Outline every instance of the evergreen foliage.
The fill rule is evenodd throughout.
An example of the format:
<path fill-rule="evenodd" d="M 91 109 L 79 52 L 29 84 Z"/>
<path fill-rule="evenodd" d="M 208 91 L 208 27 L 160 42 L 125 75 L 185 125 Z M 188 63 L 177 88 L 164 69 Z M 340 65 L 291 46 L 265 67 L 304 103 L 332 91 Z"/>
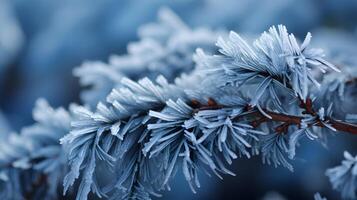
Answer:
<path fill-rule="evenodd" d="M 113 56 L 108 64 L 97 62 L 88 62 L 75 69 L 74 74 L 80 77 L 81 84 L 92 87 L 83 93 L 83 106 L 72 105 L 69 112 L 61 108 L 53 109 L 43 100 L 38 101 L 34 110 L 34 125 L 25 128 L 18 134 L 12 132 L 0 146 L 1 194 L 4 199 L 21 199 L 30 197 L 37 199 L 60 198 L 62 193 L 76 196 L 78 200 L 87 199 L 90 192 L 101 198 L 118 199 L 149 199 L 153 196 L 160 196 L 160 191 L 170 189 L 170 183 L 177 172 L 181 172 L 194 193 L 201 187 L 199 176 L 212 174 L 223 179 L 224 175 L 235 175 L 234 170 L 229 167 L 236 158 L 244 157 L 261 156 L 263 163 L 284 167 L 293 171 L 290 160 L 295 158 L 296 148 L 302 138 L 324 142 L 327 134 L 345 132 L 357 135 L 356 110 L 350 109 L 356 96 L 356 70 L 350 67 L 337 67 L 326 58 L 322 50 L 310 47 L 311 36 L 309 32 L 301 43 L 284 25 L 273 26 L 250 44 L 234 31 L 227 34 L 222 32 L 215 45 L 213 39 L 219 33 L 204 29 L 191 29 L 169 10 L 164 9 L 159 12 L 159 22 L 147 25 L 139 30 L 140 41 L 128 45 L 128 55 Z M 342 192 L 342 198 L 356 199 L 356 159 L 346 152 L 343 164 L 326 172 L 334 188 Z M 316 193 L 315 199 L 325 199 Z"/>

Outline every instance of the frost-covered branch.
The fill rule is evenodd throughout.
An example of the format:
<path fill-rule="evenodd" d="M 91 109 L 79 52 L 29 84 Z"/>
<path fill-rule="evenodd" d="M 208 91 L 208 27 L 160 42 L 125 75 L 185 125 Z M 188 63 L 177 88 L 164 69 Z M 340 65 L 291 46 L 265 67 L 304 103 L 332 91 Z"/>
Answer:
<path fill-rule="evenodd" d="M 278 133 L 286 133 L 290 125 L 296 125 L 300 127 L 303 123 L 304 117 L 275 112 L 267 110 L 268 109 L 261 108 L 261 110 L 252 108 L 248 103 L 246 109 L 248 113 L 244 116 L 251 116 L 256 118 L 250 122 L 253 127 L 258 127 L 261 123 L 269 121 L 283 122 L 280 126 L 276 127 L 275 130 Z M 318 118 L 314 121 L 312 121 L 306 124 L 308 126 L 313 126 L 324 127 L 324 124 L 329 124 L 333 128 L 337 130 L 337 131 L 341 131 L 353 134 L 357 134 L 357 125 L 327 117 L 328 118 L 322 119 Z M 196 107 L 197 112 L 201 110 L 208 110 L 221 109 L 225 107 L 224 105 L 218 105 L 213 99 L 209 99 L 208 104 L 206 105 L 198 105 L 197 101 L 193 100 L 193 101 L 197 108 Z M 311 99 L 307 99 L 307 103 L 301 102 L 300 107 L 302 107 L 306 110 L 302 113 L 310 114 L 314 116 L 320 115 L 312 109 Z"/>
<path fill-rule="evenodd" d="M 46 198 L 57 199 L 59 196 L 57 191 L 62 189 L 61 185 L 63 177 L 66 172 L 66 160 L 63 148 L 59 143 L 59 139 L 69 132 L 70 126 L 71 116 L 67 111 L 62 108 L 56 109 L 51 108 L 45 100 L 41 99 L 36 102 L 36 106 L 33 112 L 33 117 L 36 122 L 34 125 L 23 128 L 20 134 L 14 133 L 10 133 L 6 139 L 1 141 L 0 154 L 1 188 L 1 195 L 3 199 L 31 199 Z"/>
<path fill-rule="evenodd" d="M 95 111 L 82 107 L 76 109 L 71 132 L 60 140 L 66 148 L 71 169 L 64 180 L 65 190 L 72 186 L 77 179 L 81 179 L 76 199 L 85 199 L 91 191 L 102 197 L 147 199 L 164 189 L 169 189 L 169 183 L 179 167 L 194 193 L 200 186 L 198 175 L 200 170 L 222 178 L 222 174 L 235 175 L 227 166 L 240 156 L 250 157 L 261 152 L 264 163 L 282 165 L 293 171 L 287 157 L 294 158 L 296 145 L 304 135 L 313 140 L 323 137 L 322 130 L 355 132 L 357 127 L 334 118 L 332 106 L 323 104 L 318 98 L 320 93 L 315 93 L 313 89 L 321 87 L 311 70 L 318 69 L 325 73 L 328 69 L 339 71 L 336 67 L 325 60 L 322 51 L 308 47 L 312 35 L 308 34 L 301 46 L 292 34 L 288 34 L 284 25 L 277 29 L 273 27 L 265 33 L 251 47 L 237 34 L 232 32 L 227 40 L 219 39 L 217 43 L 221 54 L 212 56 L 207 55 L 200 49 L 194 57 L 197 67 L 189 75 L 183 75 L 173 83 L 160 76 L 155 82 L 145 78 L 136 82 L 127 78 L 122 78 L 118 87 L 114 89 L 103 103 L 99 103 Z M 98 181 L 97 173 L 104 166 L 110 167 L 109 175 L 116 178 L 109 181 Z"/>
<path fill-rule="evenodd" d="M 355 70 L 342 67 L 338 68 L 326 60 L 322 50 L 310 47 L 311 33 L 307 34 L 301 44 L 284 26 L 272 27 L 264 33 L 251 45 L 235 32 L 219 37 L 217 42 L 218 52 L 214 55 L 216 47 L 212 41 L 217 33 L 201 29 L 190 29 L 174 14 L 164 8 L 159 15 L 159 22 L 147 25 L 139 31 L 141 41 L 128 45 L 128 55 L 114 56 L 107 65 L 99 62 L 85 63 L 74 71 L 84 86 L 94 86 L 83 95 L 85 106 L 71 106 L 70 113 L 62 109 L 53 109 L 43 100 L 38 101 L 34 114 L 35 124 L 22 130 L 20 134 L 11 134 L 0 148 L 1 177 L 5 198 L 17 193 L 10 192 L 23 185 L 30 187 L 21 189 L 20 197 L 35 198 L 40 195 L 50 198 L 56 198 L 58 189 L 65 194 L 73 190 L 78 200 L 86 200 L 91 192 L 101 198 L 124 199 L 149 199 L 153 196 L 160 196 L 161 190 L 170 190 L 170 183 L 179 169 L 194 193 L 201 187 L 198 175 L 202 172 L 222 178 L 226 175 L 236 175 L 227 167 L 240 157 L 248 158 L 260 154 L 264 163 L 272 164 L 276 167 L 282 165 L 293 172 L 293 167 L 288 160 L 294 158 L 296 148 L 301 138 L 306 137 L 312 140 L 322 140 L 330 131 L 357 134 L 356 113 L 339 105 L 352 105 L 355 101 Z M 338 169 L 328 172 L 329 176 L 337 177 L 336 189 L 343 190 L 351 184 L 342 177 Z M 30 180 L 18 179 L 25 174 Z M 349 169 L 343 171 L 351 178 L 350 174 Z"/>

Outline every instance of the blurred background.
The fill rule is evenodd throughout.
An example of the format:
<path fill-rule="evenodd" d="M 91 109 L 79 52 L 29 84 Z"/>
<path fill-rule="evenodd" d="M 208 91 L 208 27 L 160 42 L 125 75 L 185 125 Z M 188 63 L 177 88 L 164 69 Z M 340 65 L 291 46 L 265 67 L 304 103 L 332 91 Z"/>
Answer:
<path fill-rule="evenodd" d="M 351 65 L 357 65 L 357 0 L 202 0 L 180 0 L 175 1 L 155 0 L 146 1 L 128 0 L 0 0 L 0 112 L 0 117 L 7 120 L 8 126 L 0 125 L 1 129 L 19 131 L 21 127 L 32 123 L 31 113 L 35 100 L 40 97 L 44 97 L 54 106 L 68 106 L 70 102 L 80 103 L 80 88 L 78 80 L 72 74 L 72 70 L 85 61 L 98 60 L 106 62 L 110 55 L 119 55 L 127 53 L 127 43 L 138 40 L 137 30 L 142 25 L 156 20 L 158 10 L 163 6 L 169 7 L 191 27 L 206 27 L 217 30 L 232 30 L 248 35 L 256 36 L 272 25 L 283 24 L 300 39 L 309 31 L 313 33 L 313 43 L 317 46 L 329 49 L 329 54 Z M 324 172 L 326 168 L 337 165 L 342 158 L 343 150 L 348 149 L 352 154 L 356 154 L 357 146 L 357 139 L 346 135 L 329 137 L 328 149 L 311 141 L 305 141 L 298 150 L 298 159 L 294 162 L 295 172 L 291 173 L 287 169 L 274 167 L 261 164 L 260 158 L 248 159 L 238 159 L 232 167 L 237 174 L 237 177 L 225 177 L 225 181 L 219 180 L 215 177 L 209 178 L 202 176 L 202 187 L 196 195 L 192 193 L 180 174 L 172 186 L 172 191 L 165 193 L 163 199 L 203 199 L 207 200 L 224 199 L 251 199 L 278 200 L 289 199 L 293 200 L 312 199 L 314 193 L 319 192 L 331 199 L 339 199 L 339 194 L 333 191 Z"/>

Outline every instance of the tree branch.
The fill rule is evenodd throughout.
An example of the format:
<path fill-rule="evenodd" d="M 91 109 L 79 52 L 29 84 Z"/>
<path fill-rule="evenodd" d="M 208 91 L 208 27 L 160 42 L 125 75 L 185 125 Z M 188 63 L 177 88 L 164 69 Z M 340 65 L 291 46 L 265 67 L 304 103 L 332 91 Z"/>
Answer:
<path fill-rule="evenodd" d="M 253 116 L 258 119 L 251 121 L 251 125 L 254 127 L 258 127 L 261 123 L 269 121 L 281 122 L 283 123 L 274 129 L 278 133 L 286 133 L 289 126 L 292 125 L 296 125 L 300 127 L 302 121 L 304 117 L 279 113 L 267 110 L 266 108 L 262 110 L 272 118 L 269 118 L 261 113 L 260 111 L 248 105 L 246 107 L 246 111 L 251 111 L 244 116 Z M 325 117 L 325 120 L 321 121 L 318 117 L 318 113 L 316 113 L 312 106 L 312 101 L 309 97 L 305 102 L 301 100 L 300 103 L 300 107 L 304 109 L 303 114 L 309 114 L 318 118 L 313 122 L 307 125 L 310 126 L 325 127 L 324 123 L 330 124 L 334 128 L 339 131 L 357 135 L 357 125 L 345 122 L 328 117 Z M 217 104 L 217 102 L 210 98 L 208 101 L 207 105 L 203 105 L 196 100 L 192 100 L 191 104 L 194 108 L 194 114 L 202 110 L 210 110 L 221 109 L 227 106 Z"/>
<path fill-rule="evenodd" d="M 302 121 L 303 117 L 278 113 L 266 110 L 264 110 L 270 117 L 271 115 L 271 119 L 268 118 L 262 114 L 258 111 L 254 111 L 254 115 L 258 116 L 261 118 L 266 118 L 265 122 L 271 120 L 269 121 L 283 122 L 283 124 L 290 125 L 296 125 L 300 126 Z M 341 121 L 331 118 L 326 118 L 323 122 L 330 124 L 332 127 L 339 131 L 341 131 L 357 135 L 357 125 L 356 125 Z M 319 119 L 314 122 L 310 124 L 308 124 L 308 126 L 312 126 L 325 127 L 325 126 L 320 119 L 319 121 Z M 280 129 L 279 129 L 275 131 L 280 131 Z"/>

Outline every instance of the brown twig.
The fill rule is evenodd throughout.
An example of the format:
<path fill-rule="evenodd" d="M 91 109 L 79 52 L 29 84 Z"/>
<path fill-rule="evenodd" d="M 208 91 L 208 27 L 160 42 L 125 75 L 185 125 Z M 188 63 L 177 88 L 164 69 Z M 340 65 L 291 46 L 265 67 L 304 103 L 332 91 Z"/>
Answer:
<path fill-rule="evenodd" d="M 266 119 L 272 121 L 281 122 L 286 126 L 291 125 L 295 125 L 300 126 L 300 125 L 302 121 L 303 117 L 278 113 L 266 110 L 264 110 L 270 117 L 271 115 L 271 119 Z M 327 117 L 323 122 L 330 124 L 332 127 L 339 131 L 341 131 L 353 134 L 357 134 L 357 125 L 344 122 Z M 325 126 L 320 119 L 317 119 L 316 121 L 310 124 L 308 124 L 308 126 L 312 126 L 325 127 Z M 266 117 L 258 111 L 256 111 L 255 114 L 261 117 Z M 282 129 L 280 128 L 277 130 L 279 131 Z"/>
<path fill-rule="evenodd" d="M 194 113 L 198 113 L 196 112 L 204 110 L 209 110 L 220 109 L 224 107 L 224 106 L 218 104 L 214 99 L 210 98 L 209 98 L 207 102 L 207 105 L 201 104 L 199 101 L 195 100 L 191 100 L 191 105 L 194 109 Z"/>
<path fill-rule="evenodd" d="M 276 133 L 286 133 L 290 125 L 295 125 L 300 127 L 302 121 L 304 117 L 292 115 L 270 111 L 266 109 L 263 109 L 264 112 L 270 116 L 270 118 L 264 115 L 258 110 L 248 105 L 246 107 L 246 111 L 251 111 L 245 116 L 252 116 L 257 118 L 249 123 L 254 127 L 258 127 L 261 123 L 269 121 L 281 122 L 282 124 L 275 128 Z M 316 120 L 308 125 L 309 126 L 325 127 L 324 123 L 327 123 L 337 130 L 353 134 L 357 134 L 357 125 L 348 123 L 328 117 L 325 117 L 325 121 L 322 121 L 317 117 L 318 115 L 313 108 L 311 99 L 307 98 L 306 102 L 300 100 L 300 107 L 304 109 L 303 114 L 309 114 L 316 117 Z M 224 105 L 220 105 L 211 98 L 206 105 L 201 104 L 196 102 L 199 102 L 194 100 L 192 101 L 197 103 L 195 103 L 195 108 L 194 112 L 196 113 L 202 110 L 209 110 L 220 109 L 225 107 Z"/>
<path fill-rule="evenodd" d="M 256 120 L 253 120 L 250 124 L 255 128 L 259 127 L 260 124 L 265 122 L 269 119 L 268 118 L 264 116 L 265 117 L 261 117 Z"/>
<path fill-rule="evenodd" d="M 300 104 L 299 106 L 303 109 L 305 110 L 301 113 L 305 114 L 309 114 L 313 116 L 316 116 L 317 114 L 314 110 L 312 106 L 312 102 L 311 98 L 307 98 L 306 101 L 305 101 L 301 99 L 300 100 Z"/>

